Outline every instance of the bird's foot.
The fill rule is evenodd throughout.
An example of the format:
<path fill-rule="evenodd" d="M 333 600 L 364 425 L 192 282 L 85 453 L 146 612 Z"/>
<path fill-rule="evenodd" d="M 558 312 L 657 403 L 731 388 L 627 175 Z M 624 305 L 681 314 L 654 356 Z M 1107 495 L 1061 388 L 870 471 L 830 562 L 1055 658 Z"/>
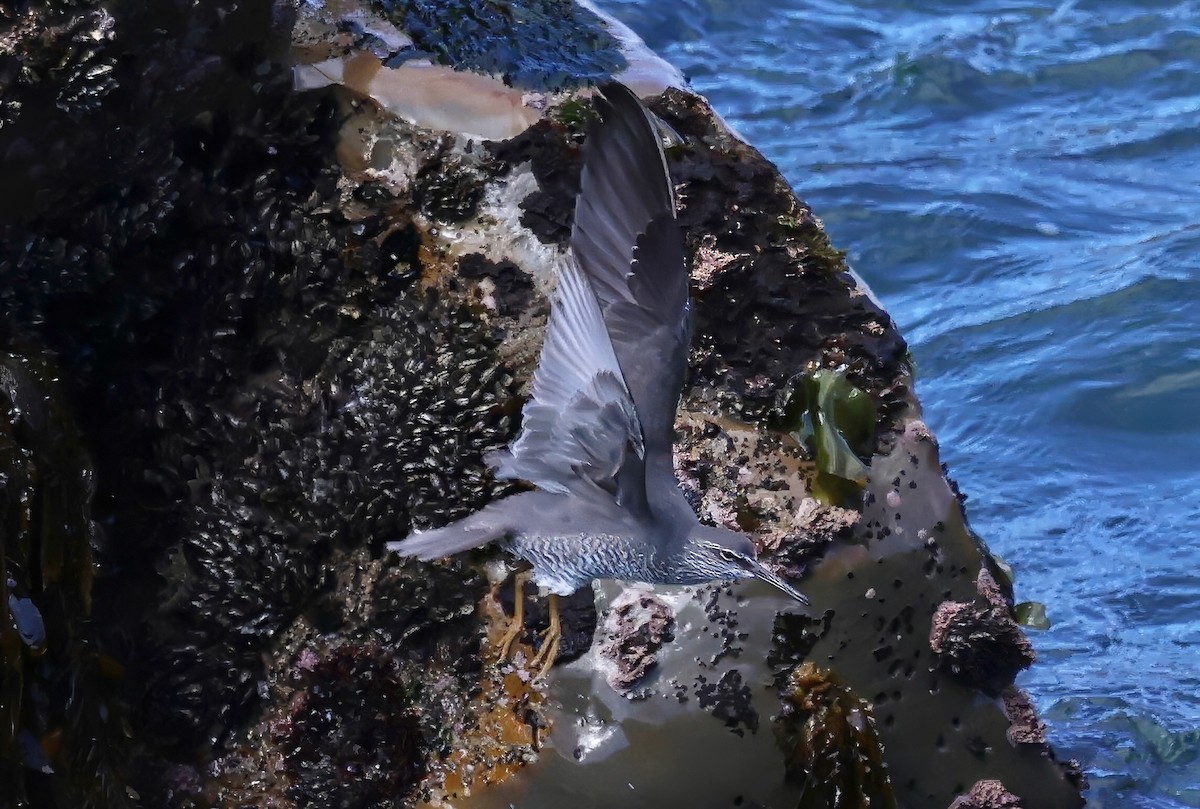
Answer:
<path fill-rule="evenodd" d="M 514 643 L 520 638 L 524 631 L 524 606 L 525 586 L 532 576 L 528 570 L 514 574 L 514 604 L 512 621 L 502 638 L 499 647 L 498 661 L 503 662 L 511 659 Z"/>
<path fill-rule="evenodd" d="M 538 651 L 532 662 L 532 666 L 539 668 L 535 679 L 542 679 L 547 675 L 557 659 L 561 643 L 562 634 L 558 604 L 558 595 L 551 593 L 548 597 L 549 627 L 541 634 L 542 642 Z"/>
<path fill-rule="evenodd" d="M 538 671 L 534 679 L 545 678 L 557 659 L 562 637 L 561 626 L 557 595 L 549 594 L 548 599 L 549 627 L 540 634 L 541 642 L 537 652 L 530 662 L 530 667 Z M 531 571 L 524 571 L 514 575 L 514 600 L 513 617 L 498 646 L 497 662 L 502 663 L 512 659 L 515 646 L 524 634 L 525 600 L 525 586 L 532 576 Z"/>

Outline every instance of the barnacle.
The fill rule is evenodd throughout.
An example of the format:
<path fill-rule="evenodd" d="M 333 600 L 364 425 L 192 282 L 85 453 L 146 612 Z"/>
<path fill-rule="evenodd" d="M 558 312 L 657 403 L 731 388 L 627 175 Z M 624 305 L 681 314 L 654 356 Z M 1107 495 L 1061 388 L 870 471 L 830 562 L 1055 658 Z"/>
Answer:
<path fill-rule="evenodd" d="M 1021 631 L 1007 605 L 981 605 L 947 600 L 939 605 L 933 616 L 929 647 L 938 655 L 942 667 L 966 683 L 994 695 L 1012 683 L 1016 675 L 1035 660 L 1031 644 Z"/>

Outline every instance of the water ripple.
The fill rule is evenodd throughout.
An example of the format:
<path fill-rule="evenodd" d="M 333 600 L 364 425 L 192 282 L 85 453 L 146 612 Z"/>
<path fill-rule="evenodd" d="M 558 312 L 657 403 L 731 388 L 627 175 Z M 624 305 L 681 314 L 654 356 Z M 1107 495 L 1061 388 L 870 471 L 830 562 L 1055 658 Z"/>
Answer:
<path fill-rule="evenodd" d="M 1019 596 L 1047 601 L 1055 626 L 1034 638 L 1043 661 L 1023 680 L 1047 713 L 1054 741 L 1093 772 L 1092 806 L 1200 807 L 1200 671 L 1195 650 L 1200 642 L 1200 505 L 1200 193 L 1200 3 L 1145 0 L 1118 2 L 962 2 L 715 0 L 607 0 L 602 3 L 684 71 L 727 119 L 780 166 L 903 327 L 917 361 L 918 389 L 954 474 L 968 494 L 972 524 L 1017 568 Z"/>

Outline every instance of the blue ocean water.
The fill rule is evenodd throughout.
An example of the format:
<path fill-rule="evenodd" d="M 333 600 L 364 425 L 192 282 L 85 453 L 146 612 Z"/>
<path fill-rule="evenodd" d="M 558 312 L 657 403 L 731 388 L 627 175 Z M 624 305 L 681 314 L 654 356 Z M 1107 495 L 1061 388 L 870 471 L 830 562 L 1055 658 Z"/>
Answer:
<path fill-rule="evenodd" d="M 1200 807 L 1200 250 L 1200 2 L 891 2 L 887 0 L 606 0 L 601 3 L 680 69 L 744 137 L 775 161 L 899 323 L 917 361 L 917 390 L 953 475 L 967 494 L 971 525 L 1016 569 L 1018 598 L 1045 602 L 1054 626 L 1033 636 L 1041 660 L 1022 680 L 1042 709 L 1059 754 L 1079 759 L 1091 776 L 1093 806 Z"/>

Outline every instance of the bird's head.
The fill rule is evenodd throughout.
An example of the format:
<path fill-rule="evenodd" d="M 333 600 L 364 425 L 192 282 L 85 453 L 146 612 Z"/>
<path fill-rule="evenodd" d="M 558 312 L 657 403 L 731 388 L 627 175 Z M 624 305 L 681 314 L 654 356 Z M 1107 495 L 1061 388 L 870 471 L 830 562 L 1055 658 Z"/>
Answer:
<path fill-rule="evenodd" d="M 753 543 L 744 535 L 724 528 L 701 525 L 697 525 L 688 537 L 691 548 L 692 564 L 706 572 L 711 579 L 726 580 L 748 578 L 756 578 L 769 583 L 803 604 L 807 604 L 809 599 L 757 560 Z"/>

